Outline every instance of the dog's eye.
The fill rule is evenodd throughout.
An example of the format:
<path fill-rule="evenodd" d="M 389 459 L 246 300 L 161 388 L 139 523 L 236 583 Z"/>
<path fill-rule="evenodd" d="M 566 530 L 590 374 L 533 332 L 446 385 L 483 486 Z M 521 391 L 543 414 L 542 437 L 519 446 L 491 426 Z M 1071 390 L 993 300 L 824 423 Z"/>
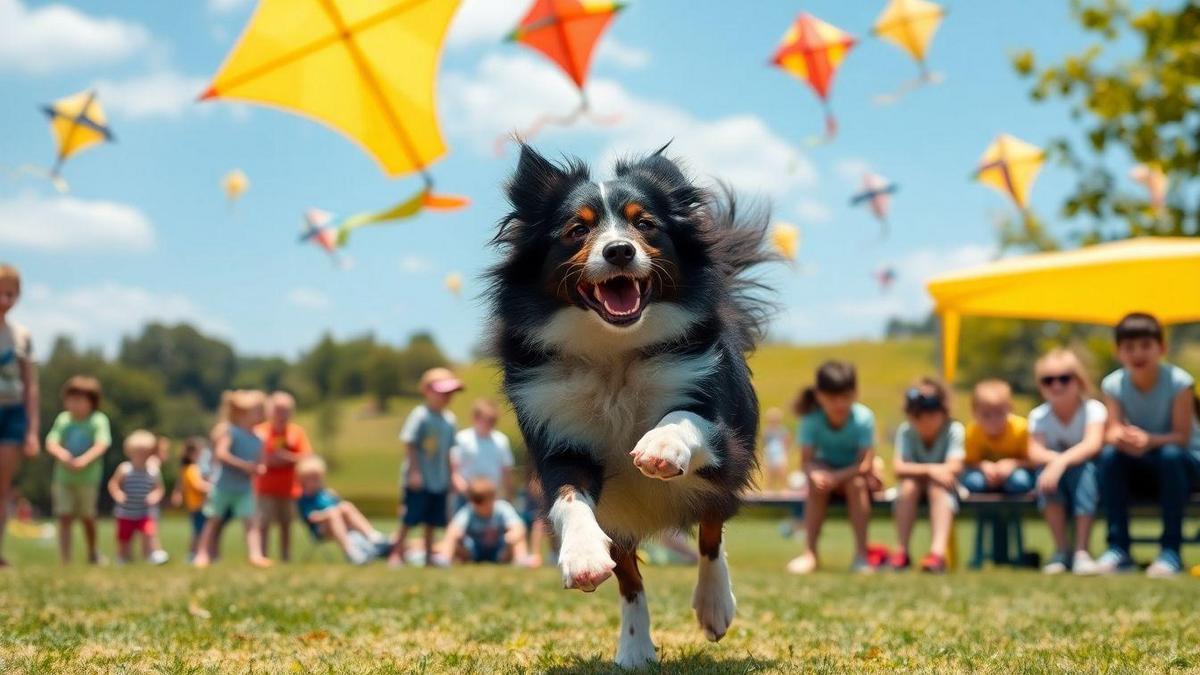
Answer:
<path fill-rule="evenodd" d="M 590 231 L 588 226 L 581 224 L 577 224 L 568 231 L 568 237 L 572 239 L 581 239 L 587 236 Z"/>
<path fill-rule="evenodd" d="M 635 227 L 640 231 L 647 232 L 656 229 L 654 221 L 648 218 L 642 218 L 635 223 Z"/>

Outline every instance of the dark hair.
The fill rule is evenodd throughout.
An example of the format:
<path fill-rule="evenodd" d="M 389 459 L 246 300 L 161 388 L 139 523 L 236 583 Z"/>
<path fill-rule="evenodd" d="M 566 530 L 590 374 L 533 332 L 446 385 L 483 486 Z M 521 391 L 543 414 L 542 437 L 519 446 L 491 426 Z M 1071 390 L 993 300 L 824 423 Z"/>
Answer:
<path fill-rule="evenodd" d="M 96 378 L 82 375 L 76 375 L 67 380 L 62 389 L 62 399 L 77 395 L 81 396 L 89 400 L 93 411 L 98 410 L 100 406 L 102 393 L 101 384 Z"/>
<path fill-rule="evenodd" d="M 852 392 L 857 389 L 857 378 L 855 366 L 849 362 L 832 360 L 820 365 L 815 372 L 815 384 L 802 390 L 794 405 L 796 414 L 802 416 L 814 411 L 818 406 L 816 395 L 818 391 L 827 394 L 842 394 Z"/>
<path fill-rule="evenodd" d="M 187 466 L 198 462 L 192 455 L 202 452 L 206 444 L 205 439 L 201 436 L 193 436 L 186 439 L 184 443 L 183 452 L 181 458 L 181 466 Z"/>
<path fill-rule="evenodd" d="M 922 377 L 906 390 L 905 394 L 904 411 L 906 415 L 918 415 L 925 412 L 941 412 L 949 415 L 948 391 L 944 383 L 933 377 Z"/>
<path fill-rule="evenodd" d="M 1126 315 L 1115 325 L 1114 334 L 1115 341 L 1118 345 L 1124 341 L 1142 338 L 1150 338 L 1161 344 L 1165 341 L 1162 325 L 1154 316 L 1147 313 L 1134 312 Z"/>

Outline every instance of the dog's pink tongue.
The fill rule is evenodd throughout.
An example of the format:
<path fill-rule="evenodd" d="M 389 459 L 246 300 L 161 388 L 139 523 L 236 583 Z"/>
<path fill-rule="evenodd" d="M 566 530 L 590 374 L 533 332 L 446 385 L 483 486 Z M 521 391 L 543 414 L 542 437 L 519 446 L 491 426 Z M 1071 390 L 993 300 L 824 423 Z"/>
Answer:
<path fill-rule="evenodd" d="M 605 305 L 609 311 L 622 314 L 633 312 L 638 308 L 640 299 L 637 285 L 630 279 L 623 277 L 618 277 L 601 284 L 599 289 Z"/>

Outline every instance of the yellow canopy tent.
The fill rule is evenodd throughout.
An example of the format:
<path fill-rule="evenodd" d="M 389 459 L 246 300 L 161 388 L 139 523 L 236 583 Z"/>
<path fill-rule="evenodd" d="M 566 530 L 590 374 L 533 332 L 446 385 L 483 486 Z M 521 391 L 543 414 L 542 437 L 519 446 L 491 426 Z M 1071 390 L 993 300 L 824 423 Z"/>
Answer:
<path fill-rule="evenodd" d="M 962 316 L 978 316 L 1061 321 L 1112 325 L 1130 311 L 1150 312 L 1166 325 L 1200 320 L 1200 238 L 1139 238 L 1062 252 L 1043 253 L 1004 259 L 966 270 L 946 274 L 926 281 L 942 325 L 943 377 L 952 382 L 955 373 Z"/>

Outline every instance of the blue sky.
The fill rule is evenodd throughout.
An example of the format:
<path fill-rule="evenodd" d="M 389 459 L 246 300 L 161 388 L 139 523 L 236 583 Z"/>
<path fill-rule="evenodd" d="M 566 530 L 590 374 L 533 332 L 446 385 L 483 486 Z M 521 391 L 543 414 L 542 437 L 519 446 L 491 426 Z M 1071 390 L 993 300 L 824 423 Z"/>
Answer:
<path fill-rule="evenodd" d="M 415 180 L 388 180 L 370 157 L 339 135 L 307 120 L 264 108 L 192 101 L 221 63 L 253 9 L 253 2 L 236 0 L 138 3 L 0 1 L 0 165 L 48 164 L 54 149 L 37 105 L 97 85 L 119 143 L 83 152 L 65 168 L 72 190 L 63 198 L 38 179 L 0 178 L 0 257 L 23 268 L 28 293 L 14 315 L 45 342 L 49 333 L 70 333 L 81 343 L 113 349 L 120 337 L 148 319 L 188 320 L 229 339 L 246 352 L 294 354 L 329 329 L 341 337 L 368 332 L 398 342 L 415 330 L 430 329 L 451 355 L 464 358 L 478 340 L 483 314 L 475 278 L 495 257 L 486 244 L 505 206 L 499 187 L 513 166 L 513 152 L 498 158 L 491 147 L 497 135 L 526 125 L 541 112 L 570 109 L 575 94 L 568 80 L 532 51 L 499 40 L 528 6 L 527 0 L 465 0 L 448 39 L 439 80 L 439 107 L 450 154 L 431 168 L 442 189 L 471 196 L 472 208 L 361 232 L 351 241 L 352 270 L 335 269 L 318 250 L 296 244 L 302 212 L 312 206 L 343 214 L 388 205 L 416 188 Z M 622 116 L 617 125 L 548 130 L 535 143 L 547 154 L 569 153 L 606 164 L 617 154 L 652 150 L 668 140 L 697 175 L 728 179 L 745 195 L 771 199 L 776 219 L 798 224 L 803 232 L 800 269 L 769 272 L 783 308 L 772 329 L 776 338 L 807 343 L 878 336 L 889 315 L 918 316 L 929 309 L 919 282 L 931 274 L 988 259 L 995 249 L 994 215 L 1011 208 L 1002 196 L 968 179 L 980 154 L 997 133 L 1008 132 L 1038 144 L 1073 129 L 1065 109 L 1059 104 L 1034 105 L 1008 63 L 1012 51 L 1029 46 L 1045 61 L 1079 49 L 1087 40 L 1069 20 L 1066 2 L 956 2 L 931 48 L 930 63 L 946 80 L 884 107 L 871 100 L 915 76 L 914 64 L 893 46 L 866 36 L 884 1 L 756 0 L 752 3 L 674 0 L 634 0 L 614 23 L 594 63 L 589 93 L 598 111 Z M 831 99 L 842 129 L 833 144 L 805 148 L 803 140 L 822 128 L 820 107 L 808 88 L 765 63 L 799 11 L 808 11 L 863 38 L 837 75 Z M 846 205 L 867 166 L 899 182 L 886 241 L 868 212 Z M 1032 204 L 1043 216 L 1053 216 L 1071 181 L 1062 170 L 1048 165 L 1035 187 Z M 231 211 L 217 183 L 235 166 L 248 174 L 252 187 Z M 885 264 L 896 267 L 900 281 L 882 294 L 871 274 Z M 462 300 L 449 296 L 442 282 L 453 271 L 466 278 Z"/>

